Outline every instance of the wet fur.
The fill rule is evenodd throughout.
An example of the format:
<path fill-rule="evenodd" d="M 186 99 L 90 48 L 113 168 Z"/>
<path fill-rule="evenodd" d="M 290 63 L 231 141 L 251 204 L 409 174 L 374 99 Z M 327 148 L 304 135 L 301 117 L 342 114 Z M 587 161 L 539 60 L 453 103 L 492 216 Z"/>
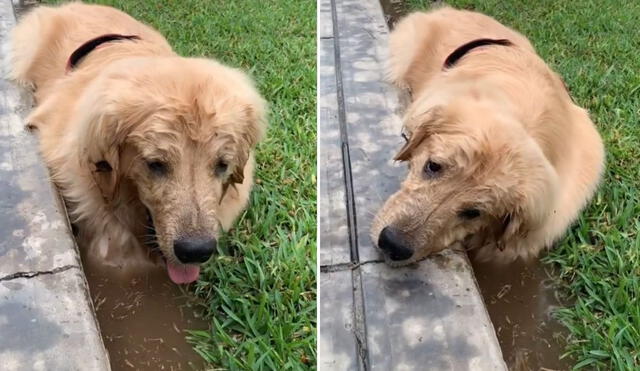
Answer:
<path fill-rule="evenodd" d="M 108 7 L 73 3 L 55 8 L 38 7 L 24 17 L 13 31 L 8 48 L 8 74 L 10 78 L 33 89 L 37 105 L 27 119 L 29 126 L 38 130 L 41 152 L 54 180 L 69 205 L 72 218 L 79 227 L 81 244 L 87 255 L 121 268 L 132 267 L 149 260 L 145 240 L 157 238 L 157 243 L 165 258 L 174 261 L 173 239 L 191 236 L 217 236 L 221 227 L 228 230 L 247 203 L 253 176 L 253 149 L 265 132 L 265 103 L 244 73 L 209 59 L 179 57 L 158 32 L 119 11 Z M 110 33 L 140 36 L 140 40 L 115 42 L 103 45 L 86 56 L 74 71 L 67 73 L 65 67 L 70 54 L 87 40 Z M 151 173 L 145 161 L 158 159 L 169 163 L 170 172 L 166 177 Z M 146 207 L 150 211 L 155 225 L 156 235 L 149 229 Z M 112 171 L 101 171 L 97 165 L 101 161 L 107 161 Z M 217 161 L 224 161 L 228 168 L 223 172 L 216 170 Z"/>
<path fill-rule="evenodd" d="M 390 36 L 389 79 L 400 88 L 409 90 L 412 98 L 402 121 L 411 138 L 395 159 L 409 162 L 410 170 L 399 191 L 388 199 L 377 215 L 372 227 L 372 238 L 376 241 L 383 227 L 392 226 L 400 231 L 415 253 L 408 261 L 391 263 L 395 265 L 407 264 L 462 241 L 481 259 L 508 262 L 519 258 L 533 258 L 563 235 L 595 191 L 604 167 L 604 151 L 601 139 L 587 112 L 572 101 L 560 77 L 544 63 L 524 36 L 481 14 L 444 7 L 428 13 L 413 13 L 399 22 Z M 484 46 L 468 53 L 452 68 L 443 71 L 443 62 L 454 49 L 470 41 L 481 38 L 509 39 L 515 46 Z M 425 179 L 423 168 L 428 159 L 436 159 L 445 166 L 441 176 L 436 179 Z M 467 207 L 479 208 L 482 216 L 466 221 L 457 214 Z"/>

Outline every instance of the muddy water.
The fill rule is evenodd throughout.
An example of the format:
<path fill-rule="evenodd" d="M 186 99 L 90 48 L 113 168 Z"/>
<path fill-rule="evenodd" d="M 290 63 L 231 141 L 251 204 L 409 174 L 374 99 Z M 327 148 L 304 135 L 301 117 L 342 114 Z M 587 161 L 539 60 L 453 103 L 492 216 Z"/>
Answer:
<path fill-rule="evenodd" d="M 500 343 L 504 358 L 510 370 L 569 370 L 573 364 L 569 359 L 560 360 L 564 347 L 564 340 L 568 332 L 563 326 L 552 317 L 552 311 L 562 305 L 552 284 L 552 280 L 545 270 L 545 266 L 539 262 L 527 265 L 520 262 L 504 267 L 496 266 L 492 264 L 473 262 L 474 271 Z"/>
<path fill-rule="evenodd" d="M 109 354 L 113 371 L 126 370 L 201 370 L 205 367 L 203 360 L 186 341 L 184 329 L 208 329 L 206 322 L 195 317 L 193 308 L 187 306 L 189 299 L 183 295 L 178 287 L 169 280 L 165 269 L 148 270 L 136 277 L 124 279 L 113 271 L 90 261 L 93 259 L 83 259 L 84 268 L 106 348 Z"/>

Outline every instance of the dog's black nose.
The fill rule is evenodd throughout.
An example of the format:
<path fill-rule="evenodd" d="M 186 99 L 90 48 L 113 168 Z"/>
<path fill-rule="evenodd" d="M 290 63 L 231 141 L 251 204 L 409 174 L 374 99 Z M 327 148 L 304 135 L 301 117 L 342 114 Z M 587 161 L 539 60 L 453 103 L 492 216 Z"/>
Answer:
<path fill-rule="evenodd" d="M 174 252 L 179 261 L 184 264 L 195 263 L 202 263 L 208 260 L 215 251 L 216 250 L 217 242 L 215 238 L 211 239 L 205 238 L 185 238 L 174 241 Z"/>
<path fill-rule="evenodd" d="M 402 237 L 399 232 L 391 227 L 387 226 L 380 233 L 378 241 L 378 246 L 388 255 L 390 259 L 396 261 L 409 259 L 413 254 L 413 250 L 405 244 Z"/>

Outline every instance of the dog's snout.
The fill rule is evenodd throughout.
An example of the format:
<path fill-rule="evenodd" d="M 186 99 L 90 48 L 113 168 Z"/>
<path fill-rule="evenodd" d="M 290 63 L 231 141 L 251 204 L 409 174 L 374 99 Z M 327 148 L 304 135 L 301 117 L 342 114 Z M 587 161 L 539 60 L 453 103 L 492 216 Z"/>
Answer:
<path fill-rule="evenodd" d="M 215 238 L 185 238 L 174 241 L 174 252 L 179 261 L 184 264 L 197 263 L 202 263 L 208 260 L 215 251 L 217 246 L 217 242 Z"/>
<path fill-rule="evenodd" d="M 413 254 L 413 250 L 406 245 L 399 231 L 391 227 L 387 226 L 380 233 L 378 241 L 378 246 L 388 255 L 390 259 L 396 261 L 409 259 Z"/>

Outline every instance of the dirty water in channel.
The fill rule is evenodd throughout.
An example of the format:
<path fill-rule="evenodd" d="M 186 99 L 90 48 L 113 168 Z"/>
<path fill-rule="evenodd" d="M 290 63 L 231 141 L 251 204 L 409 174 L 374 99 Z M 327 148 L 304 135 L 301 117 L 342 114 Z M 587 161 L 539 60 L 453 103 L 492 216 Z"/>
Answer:
<path fill-rule="evenodd" d="M 509 369 L 515 371 L 536 370 L 570 370 L 573 364 L 569 358 L 561 359 L 568 330 L 552 317 L 553 309 L 563 306 L 552 283 L 553 272 L 549 273 L 545 270 L 550 268 L 538 261 L 527 264 L 520 262 L 505 266 L 499 266 L 489 263 L 478 263 L 471 260 L 477 280 L 500 344 L 505 361 Z M 407 8 L 404 0 L 380 0 L 390 30 L 407 12 Z"/>
<path fill-rule="evenodd" d="M 569 358 L 561 359 L 568 330 L 552 317 L 552 312 L 563 304 L 553 284 L 552 272 L 547 272 L 548 266 L 538 261 L 526 264 L 519 261 L 502 267 L 491 263 L 472 262 L 475 275 L 497 335 L 505 361 L 510 370 L 522 371 L 529 370 L 570 370 L 573 364 Z"/>
<path fill-rule="evenodd" d="M 205 366 L 203 360 L 186 341 L 186 330 L 205 330 L 209 328 L 205 321 L 195 316 L 193 308 L 187 306 L 191 299 L 185 297 L 178 286 L 170 281 L 165 268 L 148 269 L 135 277 L 124 279 L 112 269 L 107 269 L 103 265 L 83 256 L 83 264 L 104 342 L 110 357 L 112 370 L 202 370 Z"/>

